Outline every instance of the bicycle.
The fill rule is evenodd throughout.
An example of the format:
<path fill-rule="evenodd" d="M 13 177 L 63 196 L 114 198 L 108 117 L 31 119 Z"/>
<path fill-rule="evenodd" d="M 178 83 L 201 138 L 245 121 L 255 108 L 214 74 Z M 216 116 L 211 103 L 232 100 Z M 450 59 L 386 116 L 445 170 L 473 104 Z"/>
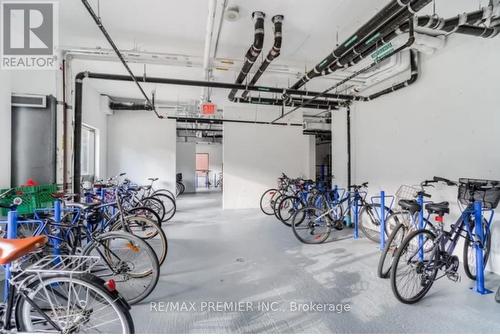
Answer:
<path fill-rule="evenodd" d="M 278 188 L 272 188 L 265 191 L 262 195 L 260 199 L 260 208 L 263 213 L 267 215 L 274 215 L 275 213 L 274 209 L 277 200 L 281 195 L 288 187 L 290 180 L 285 173 L 282 173 L 282 176 L 278 178 Z"/>
<path fill-rule="evenodd" d="M 432 214 L 429 211 L 427 216 L 424 215 L 424 198 L 431 198 L 431 195 L 426 192 L 425 188 L 447 179 L 435 177 L 431 180 L 427 180 L 422 182 L 418 191 L 408 186 L 402 186 L 401 188 L 407 187 L 406 190 L 410 189 L 411 195 L 405 195 L 412 198 L 398 199 L 398 205 L 401 210 L 393 212 L 386 220 L 386 231 L 388 238 L 379 260 L 377 273 L 380 278 L 389 278 L 392 262 L 398 248 L 409 233 L 420 228 L 427 228 L 434 232 L 435 228 L 429 219 Z M 447 202 L 440 203 L 440 205 L 448 205 Z"/>
<path fill-rule="evenodd" d="M 489 221 L 482 217 L 482 224 L 476 223 L 475 202 L 480 200 L 485 211 L 492 211 L 497 207 L 500 200 L 500 182 L 496 181 L 460 178 L 458 183 L 448 180 L 449 185 L 454 184 L 459 186 L 458 195 L 459 205 L 465 206 L 456 222 L 452 224 L 450 230 L 444 230 L 444 215 L 449 213 L 449 206 L 440 204 L 426 204 L 426 210 L 436 215 L 437 228 L 435 232 L 425 229 L 419 229 L 408 235 L 395 255 L 391 268 L 391 288 L 396 298 L 402 303 L 411 304 L 418 302 L 427 294 L 435 281 L 445 276 L 455 282 L 459 280 L 458 270 L 459 266 L 459 258 L 453 254 L 457 244 L 461 237 L 465 239 L 464 250 L 464 268 L 466 275 L 474 281 L 476 277 L 475 262 L 475 256 L 470 254 L 473 246 L 482 250 L 483 260 L 483 265 L 486 266 L 490 252 L 491 238 L 490 226 L 493 218 L 493 211 Z M 483 237 L 474 235 L 474 229 L 484 232 Z M 443 271 L 443 275 L 438 277 L 438 271 Z M 475 227 L 480 224 L 479 230 Z"/>
<path fill-rule="evenodd" d="M 59 222 L 48 215 L 42 225 L 36 225 L 32 230 L 33 235 L 46 235 L 51 243 L 48 248 L 60 252 L 57 254 L 77 254 L 83 256 L 95 256 L 100 257 L 100 262 L 92 269 L 92 273 L 107 280 L 114 280 L 121 294 L 129 304 L 134 304 L 142 301 L 153 291 L 157 284 L 159 277 L 159 264 L 157 256 L 154 250 L 146 241 L 135 235 L 122 231 L 111 231 L 105 232 L 106 225 L 100 226 L 89 220 L 89 216 L 81 215 L 98 209 L 105 205 L 95 204 L 86 205 L 77 203 L 68 203 L 64 209 L 65 214 Z M 99 217 L 92 217 L 100 223 Z M 60 195 L 53 195 L 58 198 L 64 198 Z M 66 198 L 70 198 L 74 195 L 65 195 Z"/>
<path fill-rule="evenodd" d="M 28 332 L 73 333 L 87 332 L 98 333 L 134 333 L 134 325 L 129 311 L 130 307 L 117 291 L 113 279 L 106 282 L 90 273 L 91 269 L 99 262 L 99 258 L 76 256 L 46 256 L 41 258 L 35 263 L 25 267 L 26 261 L 30 256 L 39 252 L 48 241 L 47 236 L 35 236 L 30 238 L 18 239 L 0 239 L 0 265 L 5 266 L 6 282 L 6 289 L 4 299 L 4 304 L 0 306 L 0 331 L 7 333 L 14 331 Z M 0 206 L 15 211 L 19 203 Z M 9 236 L 15 236 L 15 232 L 10 232 Z M 0 200 L 6 194 L 0 195 Z"/>
<path fill-rule="evenodd" d="M 338 193 L 334 191 L 330 197 L 328 193 L 322 203 L 324 207 L 308 207 L 301 209 L 294 214 L 292 225 L 293 232 L 297 239 L 302 242 L 308 244 L 319 244 L 324 242 L 329 238 L 332 228 L 342 230 L 344 226 L 344 219 L 348 212 L 359 206 L 359 226 L 368 238 L 373 241 L 380 239 L 368 234 L 368 226 L 376 227 L 380 228 L 380 221 L 379 216 L 381 205 L 376 203 L 371 204 L 365 201 L 366 192 L 361 190 L 368 188 L 368 181 L 360 185 L 355 185 L 349 186 L 349 191 L 339 197 Z M 386 213 L 389 214 L 393 211 L 385 206 Z M 343 205 L 345 202 L 347 206 L 344 209 Z M 381 233 L 377 233 L 378 237 Z"/>

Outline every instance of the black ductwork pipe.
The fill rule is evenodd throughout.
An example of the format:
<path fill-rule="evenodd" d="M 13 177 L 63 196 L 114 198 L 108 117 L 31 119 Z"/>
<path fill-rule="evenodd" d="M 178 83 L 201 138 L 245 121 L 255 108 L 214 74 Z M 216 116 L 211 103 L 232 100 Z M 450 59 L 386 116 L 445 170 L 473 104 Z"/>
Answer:
<path fill-rule="evenodd" d="M 266 105 L 294 107 L 300 105 L 306 101 L 306 99 L 298 99 L 288 100 L 268 98 L 255 98 L 249 97 L 247 98 L 236 98 L 233 102 L 237 103 Z M 319 109 L 323 110 L 336 109 L 343 103 L 336 101 L 321 100 L 319 99 L 308 102 L 301 107 L 312 109 Z"/>
<path fill-rule="evenodd" d="M 480 27 L 469 25 L 461 25 L 456 28 L 453 32 L 454 33 L 468 35 L 477 37 L 488 38 L 492 38 L 496 36 L 500 33 L 500 27 L 495 27 L 491 28 L 485 27 Z"/>
<path fill-rule="evenodd" d="M 413 84 L 417 81 L 419 76 L 418 61 L 418 52 L 415 50 L 410 50 L 411 75 L 410 79 L 407 80 L 386 89 L 370 95 L 362 100 L 369 101 L 373 100 L 382 96 L 399 90 L 409 86 Z"/>
<path fill-rule="evenodd" d="M 378 30 L 388 21 L 394 17 L 400 18 L 403 20 L 408 17 L 409 14 L 414 11 L 411 5 L 411 0 L 392 0 L 389 4 L 380 11 L 353 35 L 343 43 L 292 86 L 292 89 L 298 89 L 301 87 L 311 79 L 322 75 L 323 71 L 330 67 L 335 62 L 348 53 L 355 47 L 369 37 Z M 426 0 L 430 2 L 432 0 Z"/>
<path fill-rule="evenodd" d="M 245 56 L 245 61 L 243 66 L 236 80 L 236 84 L 242 84 L 246 78 L 250 70 L 254 64 L 261 52 L 263 47 L 264 41 L 264 22 L 265 14 L 262 12 L 253 12 L 252 17 L 255 21 L 255 25 L 254 42 L 248 50 Z M 232 89 L 228 97 L 232 101 L 233 101 L 238 90 Z"/>
<path fill-rule="evenodd" d="M 241 84 L 219 82 L 190 80 L 154 77 L 146 77 L 142 76 L 137 78 L 138 82 L 151 83 L 173 85 L 199 87 L 205 87 L 223 89 L 247 90 L 265 93 L 272 93 L 302 96 L 314 96 L 320 93 L 311 91 L 282 88 L 263 86 L 248 86 Z M 124 75 L 106 74 L 102 73 L 82 72 L 82 76 L 92 79 L 124 81 L 134 81 L 128 76 Z M 356 96 L 342 94 L 329 93 L 321 96 L 325 98 L 344 100 L 357 100 Z"/>
<path fill-rule="evenodd" d="M 390 34 L 400 27 L 406 20 L 407 23 L 407 18 L 411 11 L 407 9 L 403 11 L 404 15 L 395 17 L 387 22 L 383 27 L 368 38 L 367 38 L 365 42 L 352 49 L 352 51 L 332 64 L 328 68 L 323 74 L 330 74 L 342 68 L 346 68 L 354 65 L 364 58 L 366 55 L 370 54 L 380 46 L 380 43 L 384 43 L 389 42 L 384 38 L 389 34 Z M 418 12 L 433 0 L 416 0 L 411 3 L 411 7 L 414 12 Z"/>
<path fill-rule="evenodd" d="M 108 107 L 112 110 L 117 110 L 115 111 L 122 110 L 128 110 L 132 111 L 137 110 L 151 110 L 152 108 L 149 104 L 145 103 L 132 103 L 114 102 L 110 102 Z"/>
<path fill-rule="evenodd" d="M 266 70 L 271 62 L 276 58 L 280 56 L 280 54 L 282 43 L 282 23 L 284 19 L 284 15 L 277 15 L 272 18 L 272 22 L 274 23 L 274 43 L 266 58 L 263 62 L 248 85 L 252 86 L 255 85 L 262 75 Z M 245 90 L 242 95 L 243 98 L 247 98 L 249 91 Z"/>

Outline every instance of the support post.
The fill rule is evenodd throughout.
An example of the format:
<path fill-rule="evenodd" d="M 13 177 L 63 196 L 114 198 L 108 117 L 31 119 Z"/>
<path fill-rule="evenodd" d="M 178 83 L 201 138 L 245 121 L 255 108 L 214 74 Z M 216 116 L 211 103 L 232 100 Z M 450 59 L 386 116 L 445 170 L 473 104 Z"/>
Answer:
<path fill-rule="evenodd" d="M 420 230 L 424 229 L 424 197 L 422 193 L 419 193 L 418 198 L 418 203 L 420 207 L 418 223 L 418 229 Z M 423 243 L 423 236 L 421 233 L 419 236 L 419 261 L 422 261 L 424 258 Z"/>
<path fill-rule="evenodd" d="M 7 227 L 7 239 L 17 239 L 17 226 L 18 214 L 16 210 L 12 210 L 8 212 Z M 5 272 L 4 293 L 3 298 L 6 303 L 9 295 L 9 283 L 8 279 L 10 279 L 11 275 L 11 265 L 10 263 L 5 266 Z"/>
<path fill-rule="evenodd" d="M 474 289 L 478 294 L 484 295 L 492 293 L 492 291 L 485 288 L 484 281 L 485 281 L 484 274 L 484 261 L 483 244 L 485 240 L 484 237 L 484 233 L 482 225 L 482 204 L 479 200 L 474 203 L 474 209 L 475 227 L 474 225 L 475 237 L 476 237 L 474 242 L 476 265 L 476 283 Z M 475 240 L 479 240 L 479 243 Z"/>
<path fill-rule="evenodd" d="M 354 238 L 355 240 L 359 239 L 359 225 L 358 227 L 359 221 L 359 215 L 358 200 L 359 194 L 356 190 L 354 197 Z"/>
<path fill-rule="evenodd" d="M 59 238 L 62 238 L 62 230 L 61 226 L 62 222 L 62 202 L 59 200 L 55 200 L 54 203 L 54 220 L 57 227 L 57 233 Z M 59 239 L 56 238 L 52 239 L 52 240 L 54 248 L 54 254 L 58 256 L 59 255 L 61 254 L 60 247 L 60 243 Z"/>
<path fill-rule="evenodd" d="M 381 205 L 380 212 L 380 250 L 383 251 L 385 246 L 385 191 L 381 191 L 380 194 L 381 202 L 380 200 Z"/>

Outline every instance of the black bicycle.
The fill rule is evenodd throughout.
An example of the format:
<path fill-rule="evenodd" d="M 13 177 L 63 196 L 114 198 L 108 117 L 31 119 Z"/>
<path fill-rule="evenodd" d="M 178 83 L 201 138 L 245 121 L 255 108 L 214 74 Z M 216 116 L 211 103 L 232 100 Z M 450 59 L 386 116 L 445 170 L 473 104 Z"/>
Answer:
<path fill-rule="evenodd" d="M 424 207 L 429 212 L 436 215 L 437 228 L 435 232 L 428 229 L 417 230 L 408 235 L 395 255 L 391 268 L 391 285 L 393 293 L 400 302 L 411 304 L 418 302 L 426 295 L 436 280 L 445 277 L 453 281 L 458 281 L 459 258 L 453 253 L 461 236 L 465 241 L 463 253 L 465 274 L 474 281 L 476 277 L 474 246 L 481 248 L 483 253 L 483 265 L 486 266 L 490 251 L 491 242 L 490 223 L 483 216 L 481 224 L 476 223 L 474 203 L 480 200 L 484 210 L 492 210 L 498 206 L 500 199 L 500 181 L 469 179 L 461 178 L 458 183 L 446 179 L 447 184 L 459 185 L 458 197 L 459 203 L 466 206 L 457 221 L 452 225 L 450 230 L 444 230 L 444 215 L 449 213 L 449 206 L 444 203 L 440 204 L 428 204 Z M 474 232 L 476 225 L 482 225 L 483 237 L 477 236 Z M 442 271 L 442 275 L 438 276 L 438 271 Z"/>

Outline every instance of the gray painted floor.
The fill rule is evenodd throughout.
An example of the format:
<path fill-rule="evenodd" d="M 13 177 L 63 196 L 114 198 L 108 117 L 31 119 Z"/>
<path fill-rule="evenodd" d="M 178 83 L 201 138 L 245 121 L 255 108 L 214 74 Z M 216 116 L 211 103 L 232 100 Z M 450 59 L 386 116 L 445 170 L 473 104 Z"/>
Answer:
<path fill-rule="evenodd" d="M 350 238 L 353 231 L 342 231 L 335 241 L 319 246 L 310 246 L 299 243 L 289 228 L 277 222 L 274 218 L 265 216 L 258 210 L 241 210 L 221 211 L 221 194 L 203 193 L 183 196 L 178 202 L 178 212 L 173 221 L 167 224 L 166 231 L 169 241 L 169 252 L 158 286 L 149 298 L 149 302 L 133 306 L 132 312 L 138 332 L 147 333 L 500 333 L 500 305 L 495 302 L 493 295 L 481 296 L 470 290 L 471 282 L 462 277 L 462 282 L 456 283 L 443 279 L 434 285 L 427 297 L 418 304 L 411 306 L 401 304 L 393 297 L 389 281 L 376 278 L 379 251 L 376 245 L 364 239 L 355 241 Z M 350 311 L 341 313 L 292 311 L 293 304 L 310 302 L 329 304 L 349 304 Z M 238 311 L 228 306 L 220 308 L 226 312 L 211 311 L 202 303 L 217 301 L 240 302 L 248 307 Z M 193 302 L 195 311 L 177 312 L 168 302 L 186 303 L 186 310 Z M 499 277 L 488 273 L 489 285 L 496 288 L 500 283 Z M 262 302 L 267 303 L 271 309 L 260 309 Z"/>

